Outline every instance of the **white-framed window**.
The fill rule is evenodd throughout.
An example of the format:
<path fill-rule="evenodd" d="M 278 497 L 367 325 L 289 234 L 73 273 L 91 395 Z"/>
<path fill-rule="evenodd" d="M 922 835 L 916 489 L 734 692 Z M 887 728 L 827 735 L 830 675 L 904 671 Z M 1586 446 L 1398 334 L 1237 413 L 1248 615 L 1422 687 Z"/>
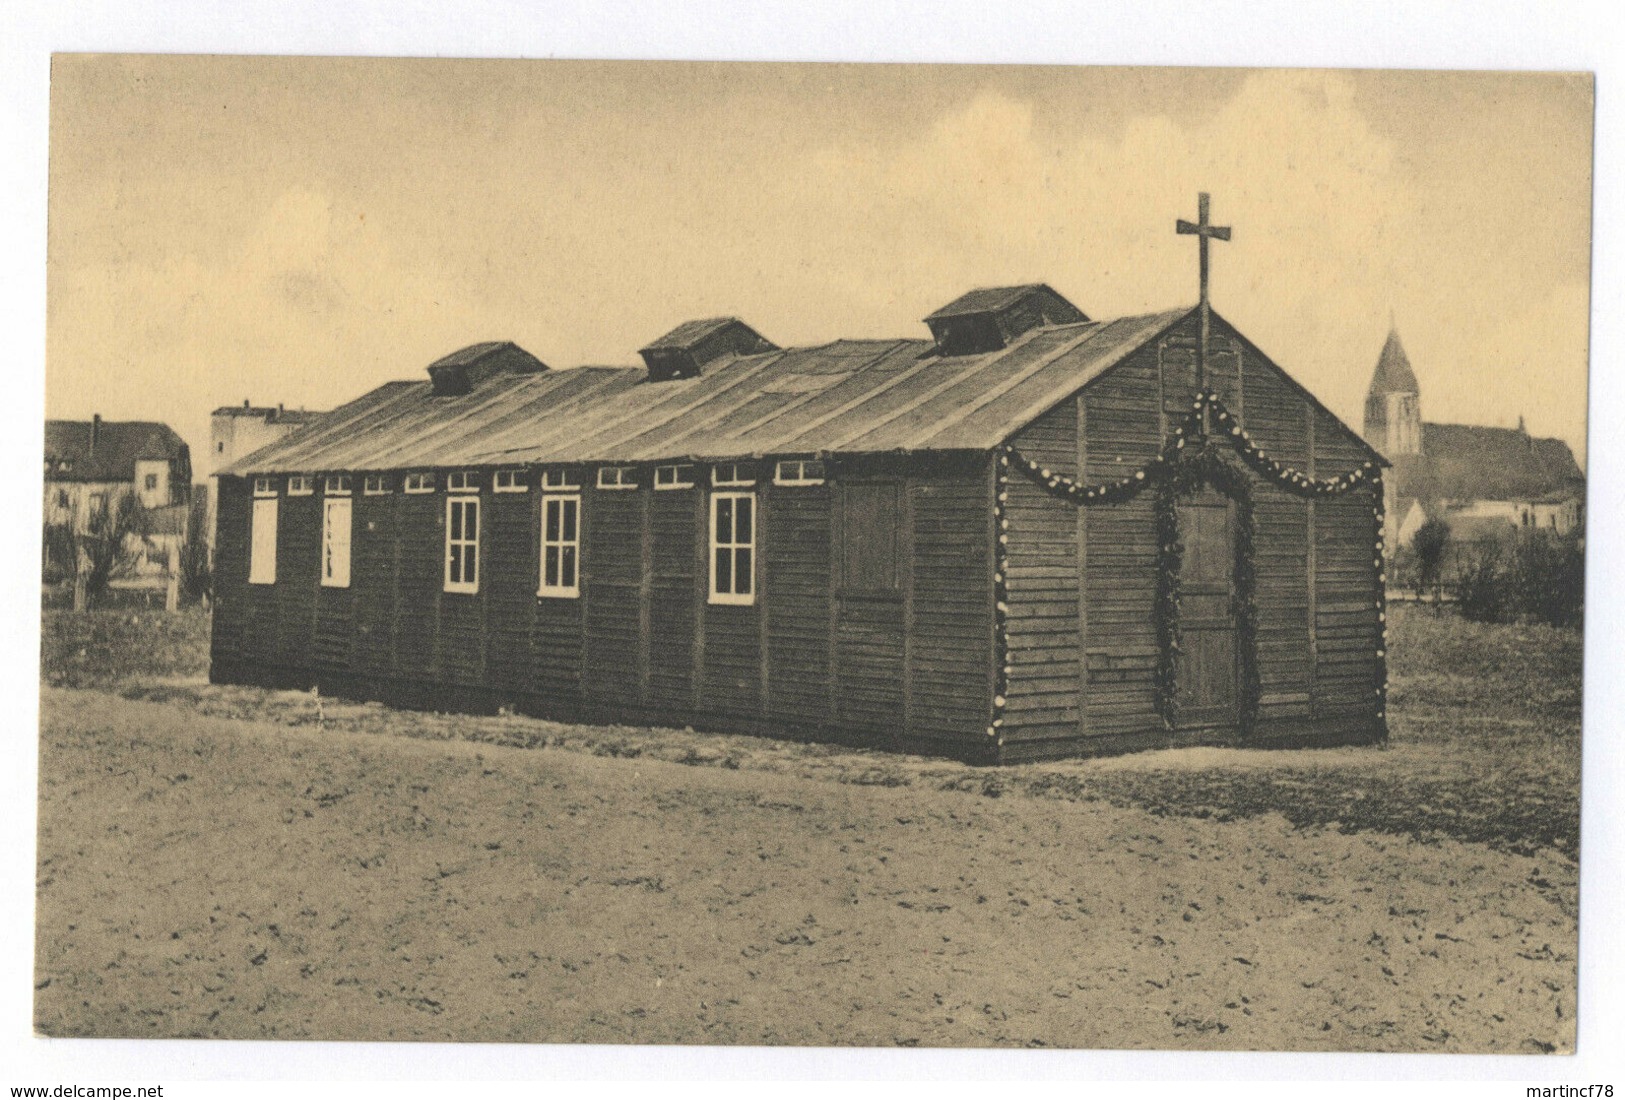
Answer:
<path fill-rule="evenodd" d="M 516 469 L 495 471 L 493 488 L 495 492 L 524 492 L 528 490 L 523 471 Z"/>
<path fill-rule="evenodd" d="M 404 486 L 406 493 L 432 493 L 435 489 L 435 475 L 431 473 L 406 474 Z"/>
<path fill-rule="evenodd" d="M 694 466 L 685 464 L 670 464 L 655 467 L 654 488 L 658 490 L 672 490 L 694 487 Z"/>
<path fill-rule="evenodd" d="M 323 510 L 321 581 L 322 586 L 345 588 L 350 586 L 351 536 L 352 526 L 352 501 L 346 494 L 324 497 Z"/>
<path fill-rule="evenodd" d="M 314 491 L 314 477 L 306 475 L 293 475 L 288 478 L 288 496 L 297 496 L 312 495 Z"/>
<path fill-rule="evenodd" d="M 249 575 L 249 583 L 269 585 L 276 582 L 276 564 L 278 501 L 274 495 L 254 500 L 252 509 Z"/>
<path fill-rule="evenodd" d="M 391 481 L 386 475 L 376 474 L 374 475 L 366 475 L 364 479 L 364 495 L 382 495 L 391 492 Z"/>
<path fill-rule="evenodd" d="M 597 483 L 599 489 L 635 489 L 637 485 L 634 467 L 606 467 L 599 468 Z"/>
<path fill-rule="evenodd" d="M 477 474 L 470 472 L 456 472 L 448 475 L 447 482 L 447 491 L 478 491 L 479 487 Z"/>
<path fill-rule="evenodd" d="M 480 500 L 473 496 L 447 497 L 446 528 L 446 558 L 444 590 L 448 592 L 473 593 L 478 591 Z"/>
<path fill-rule="evenodd" d="M 793 486 L 810 486 L 824 484 L 826 476 L 825 463 L 819 460 L 805 460 L 797 459 L 779 461 L 776 465 L 774 478 L 775 484 Z"/>
<path fill-rule="evenodd" d="M 547 469 L 542 472 L 542 487 L 545 491 L 566 490 L 576 490 L 580 488 L 580 482 L 576 471 L 568 469 Z"/>
<path fill-rule="evenodd" d="M 269 477 L 255 477 L 254 482 L 254 497 L 274 497 L 278 494 L 274 478 Z"/>
<path fill-rule="evenodd" d="M 348 475 L 331 475 L 324 478 L 324 494 L 328 496 L 350 496 L 352 489 L 352 478 Z"/>
<path fill-rule="evenodd" d="M 718 463 L 713 467 L 712 480 L 713 486 L 751 486 L 755 484 L 755 472 L 751 463 Z"/>
<path fill-rule="evenodd" d="M 580 515 L 580 497 L 576 495 L 548 495 L 543 498 L 541 529 L 541 575 L 538 596 L 576 599 L 579 595 Z"/>
<path fill-rule="evenodd" d="M 750 492 L 717 492 L 712 494 L 710 514 L 711 550 L 710 585 L 710 603 L 748 605 L 754 603 L 755 592 L 754 581 L 756 526 L 755 494 Z"/>

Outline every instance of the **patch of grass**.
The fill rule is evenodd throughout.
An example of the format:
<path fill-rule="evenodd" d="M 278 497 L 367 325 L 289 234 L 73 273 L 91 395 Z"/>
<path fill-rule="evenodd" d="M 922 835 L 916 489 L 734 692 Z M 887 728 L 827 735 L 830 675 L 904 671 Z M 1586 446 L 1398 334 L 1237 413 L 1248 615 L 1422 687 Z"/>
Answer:
<path fill-rule="evenodd" d="M 114 609 L 85 611 L 47 610 L 42 613 L 41 656 L 41 681 L 48 685 L 75 688 L 115 688 L 139 680 L 203 677 L 207 674 L 210 622 L 208 613 L 197 606 L 169 615 L 160 606 L 157 611 Z"/>

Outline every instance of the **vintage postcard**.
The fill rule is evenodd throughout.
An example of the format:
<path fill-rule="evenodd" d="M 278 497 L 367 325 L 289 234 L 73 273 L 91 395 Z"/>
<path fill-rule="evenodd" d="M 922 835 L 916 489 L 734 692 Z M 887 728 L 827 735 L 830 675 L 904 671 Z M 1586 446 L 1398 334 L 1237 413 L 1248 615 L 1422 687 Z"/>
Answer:
<path fill-rule="evenodd" d="M 46 1037 L 1566 1054 L 1576 1043 L 1593 80 L 1576 73 L 425 60 L 59 54 L 52 63 L 35 1026 Z"/>

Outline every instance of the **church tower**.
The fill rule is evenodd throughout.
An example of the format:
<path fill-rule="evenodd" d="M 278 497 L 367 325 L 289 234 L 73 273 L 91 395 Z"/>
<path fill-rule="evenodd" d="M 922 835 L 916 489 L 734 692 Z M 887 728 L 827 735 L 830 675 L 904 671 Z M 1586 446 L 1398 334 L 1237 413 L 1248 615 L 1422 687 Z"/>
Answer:
<path fill-rule="evenodd" d="M 1363 434 L 1368 442 L 1391 460 L 1422 453 L 1422 436 L 1418 384 L 1400 340 L 1393 322 L 1378 360 L 1368 392 L 1364 417 Z"/>

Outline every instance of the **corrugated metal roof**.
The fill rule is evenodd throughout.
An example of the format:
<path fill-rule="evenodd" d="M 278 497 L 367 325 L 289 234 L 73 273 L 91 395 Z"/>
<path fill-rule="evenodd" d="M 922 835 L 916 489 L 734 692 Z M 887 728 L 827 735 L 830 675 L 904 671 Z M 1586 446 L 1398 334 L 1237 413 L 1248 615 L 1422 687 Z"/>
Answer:
<path fill-rule="evenodd" d="M 686 349 L 712 333 L 738 321 L 731 316 L 687 321 L 644 347 L 644 351 L 669 348 Z"/>
<path fill-rule="evenodd" d="M 492 376 L 461 397 L 433 397 L 429 382 L 391 382 L 230 466 L 228 474 L 374 470 L 515 464 L 722 460 L 760 455 L 990 449 L 1190 313 L 1189 307 L 1147 315 L 1036 329 L 1002 350 L 974 356 L 937 357 L 929 340 L 853 340 L 715 360 L 696 378 L 649 383 L 641 367 L 592 367 Z"/>
<path fill-rule="evenodd" d="M 431 364 L 430 367 L 460 366 L 475 362 L 500 350 L 517 346 L 508 341 L 488 341 L 467 346 L 445 356 Z"/>
<path fill-rule="evenodd" d="M 995 311 L 1008 307 L 1033 292 L 1042 290 L 1056 293 L 1045 284 L 1036 283 L 1013 286 L 974 289 L 928 315 L 924 320 L 928 321 Z"/>

